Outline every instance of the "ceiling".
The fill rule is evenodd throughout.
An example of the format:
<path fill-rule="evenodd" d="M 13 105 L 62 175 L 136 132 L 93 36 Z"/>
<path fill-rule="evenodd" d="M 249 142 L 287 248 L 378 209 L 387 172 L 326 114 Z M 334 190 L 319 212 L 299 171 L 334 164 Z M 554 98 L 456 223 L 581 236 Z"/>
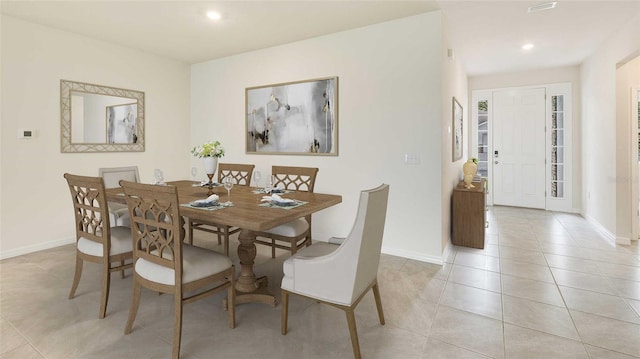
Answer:
<path fill-rule="evenodd" d="M 441 9 L 446 15 L 455 54 L 470 76 L 579 64 L 616 30 L 640 12 L 640 0 L 618 1 L 592 1 L 560 0 L 556 9 L 529 14 L 526 7 L 547 1 L 394 1 L 342 0 L 324 1 L 101 1 L 1 1 L 0 6 L 3 14 L 186 62 L 196 63 L 241 53 Z M 214 9 L 223 14 L 223 19 L 216 23 L 206 18 L 205 13 Z M 534 49 L 525 53 L 520 47 L 526 42 L 535 43 Z"/>

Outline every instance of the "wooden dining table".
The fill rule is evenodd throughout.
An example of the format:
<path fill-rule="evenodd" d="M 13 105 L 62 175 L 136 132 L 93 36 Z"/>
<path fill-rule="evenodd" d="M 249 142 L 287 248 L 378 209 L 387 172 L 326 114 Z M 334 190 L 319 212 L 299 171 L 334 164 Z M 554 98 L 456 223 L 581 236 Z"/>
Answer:
<path fill-rule="evenodd" d="M 179 212 L 181 216 L 196 220 L 241 228 L 238 238 L 240 243 L 237 251 L 240 262 L 240 273 L 236 283 L 236 304 L 258 302 L 277 306 L 277 301 L 274 295 L 267 289 L 268 281 L 267 276 L 257 278 L 254 271 L 254 261 L 257 253 L 255 244 L 256 232 L 264 231 L 279 225 L 298 219 L 340 203 L 343 198 L 339 195 L 293 191 L 280 195 L 284 198 L 307 202 L 294 208 L 260 206 L 265 193 L 256 193 L 260 188 L 244 186 L 234 186 L 231 190 L 231 199 L 234 205 L 217 210 L 180 206 Z M 200 186 L 198 182 L 186 180 L 181 180 L 166 183 L 177 187 L 179 204 L 187 204 L 195 200 L 208 198 L 209 188 Z M 126 203 L 122 188 L 107 189 L 107 200 L 115 202 Z M 214 193 L 218 194 L 221 202 L 226 202 L 227 192 L 223 187 L 213 187 Z"/>

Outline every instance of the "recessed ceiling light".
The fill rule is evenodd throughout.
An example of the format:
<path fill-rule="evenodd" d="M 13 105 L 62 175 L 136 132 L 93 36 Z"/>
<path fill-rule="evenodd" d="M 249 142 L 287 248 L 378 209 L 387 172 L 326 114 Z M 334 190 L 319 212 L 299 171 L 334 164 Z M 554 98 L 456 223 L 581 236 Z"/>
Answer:
<path fill-rule="evenodd" d="M 555 0 L 554 2 L 544 3 L 528 7 L 528 13 L 531 13 L 546 10 L 552 9 L 556 7 L 557 3 Z"/>
<path fill-rule="evenodd" d="M 215 11 L 210 11 L 208 12 L 207 13 L 207 17 L 212 20 L 217 21 L 222 19 L 222 16 L 219 12 Z"/>
<path fill-rule="evenodd" d="M 532 49 L 534 46 L 534 44 L 530 43 L 528 43 L 524 45 L 523 44 L 522 49 L 527 51 Z"/>

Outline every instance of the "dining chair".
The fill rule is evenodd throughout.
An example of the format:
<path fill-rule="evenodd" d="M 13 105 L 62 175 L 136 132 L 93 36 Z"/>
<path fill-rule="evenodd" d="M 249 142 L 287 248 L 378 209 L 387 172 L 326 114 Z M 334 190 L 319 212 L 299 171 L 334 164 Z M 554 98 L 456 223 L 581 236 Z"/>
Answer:
<path fill-rule="evenodd" d="M 105 188 L 114 188 L 119 187 L 119 180 L 125 180 L 135 182 L 140 182 L 138 167 L 136 166 L 131 166 L 127 167 L 119 167 L 99 168 L 99 176 L 104 179 Z M 114 202 L 108 202 L 110 222 L 113 226 L 124 226 L 128 227 L 130 224 L 130 220 L 127 206 L 125 204 Z"/>
<path fill-rule="evenodd" d="M 281 329 L 284 336 L 287 332 L 289 294 L 293 294 L 331 305 L 345 311 L 355 358 L 361 358 L 354 311 L 359 302 L 370 289 L 373 291 L 380 323 L 385 324 L 377 278 L 378 267 L 385 223 L 389 186 L 384 184 L 379 187 L 361 192 L 356 219 L 349 235 L 338 245 L 322 242 L 315 243 L 287 259 L 283 264 L 284 276 L 281 283 L 282 303 L 282 318 Z"/>
<path fill-rule="evenodd" d="M 121 271 L 123 278 L 125 269 L 132 268 L 132 263 L 124 263 L 132 258 L 132 245 L 131 232 L 128 227 L 119 226 L 111 227 L 107 208 L 106 193 L 103 178 L 80 176 L 65 173 L 64 177 L 67 181 L 73 203 L 76 237 L 76 261 L 74 277 L 71 290 L 68 299 L 73 299 L 81 277 L 84 261 L 102 264 L 102 279 L 101 283 L 102 291 L 99 318 L 105 318 L 110 286 L 110 276 L 112 272 Z"/>
<path fill-rule="evenodd" d="M 198 230 L 210 233 L 217 234 L 218 242 L 219 246 L 222 242 L 224 238 L 224 253 L 227 257 L 229 254 L 229 236 L 239 232 L 240 228 L 215 223 L 189 219 L 188 222 L 189 240 L 189 244 L 193 244 L 193 231 Z M 255 167 L 254 165 L 246 164 L 219 163 L 218 168 L 218 183 L 222 183 L 225 178 L 230 177 L 235 180 L 235 185 L 244 186 L 249 186 L 253 171 Z"/>
<path fill-rule="evenodd" d="M 311 214 L 303 218 L 300 218 L 282 225 L 277 226 L 268 230 L 256 233 L 256 238 L 255 243 L 271 246 L 272 258 L 275 258 L 275 249 L 278 248 L 291 251 L 291 254 L 295 254 L 299 248 L 311 245 Z M 319 168 L 303 167 L 272 166 L 272 174 L 275 178 L 275 182 L 271 185 L 275 188 L 281 188 L 287 190 L 314 192 L 315 181 Z M 265 237 L 270 239 L 270 241 L 260 239 L 257 237 Z M 280 244 L 284 242 L 287 244 Z"/>
<path fill-rule="evenodd" d="M 235 327 L 235 268 L 228 257 L 216 252 L 183 243 L 184 231 L 182 226 L 183 220 L 179 213 L 178 191 L 175 186 L 160 186 L 124 181 L 120 181 L 131 216 L 131 235 L 133 239 L 134 280 L 132 302 L 124 333 L 130 335 L 140 304 L 142 286 L 156 292 L 174 294 L 174 322 L 172 358 L 179 358 L 181 341 L 183 305 L 214 294 L 227 288 L 226 307 L 228 314 L 228 323 L 231 329 Z M 164 314 L 157 313 L 158 318 Z"/>

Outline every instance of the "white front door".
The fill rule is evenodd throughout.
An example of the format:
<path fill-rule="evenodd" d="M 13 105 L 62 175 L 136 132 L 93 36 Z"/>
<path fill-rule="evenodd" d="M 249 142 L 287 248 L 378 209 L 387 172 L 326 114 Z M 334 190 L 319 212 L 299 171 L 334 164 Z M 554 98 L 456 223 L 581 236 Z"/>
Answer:
<path fill-rule="evenodd" d="M 494 135 L 493 151 L 490 155 L 490 163 L 493 168 L 494 185 L 493 192 L 494 205 L 502 205 L 545 209 L 545 89 L 541 88 L 498 91 L 493 93 Z"/>

